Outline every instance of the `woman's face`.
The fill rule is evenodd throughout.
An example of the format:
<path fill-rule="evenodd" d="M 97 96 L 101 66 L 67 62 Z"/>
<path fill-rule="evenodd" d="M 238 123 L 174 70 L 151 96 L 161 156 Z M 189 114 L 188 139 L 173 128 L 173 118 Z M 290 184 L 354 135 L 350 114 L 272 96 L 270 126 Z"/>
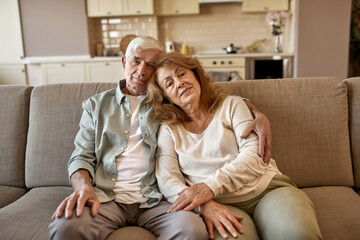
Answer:
<path fill-rule="evenodd" d="M 200 85 L 193 72 L 192 71 L 174 64 L 168 64 L 163 66 L 162 66 L 157 69 L 157 82 L 164 92 L 168 100 L 173 103 L 177 105 L 183 109 L 187 108 L 189 104 L 193 104 L 198 105 L 200 101 L 201 89 Z"/>

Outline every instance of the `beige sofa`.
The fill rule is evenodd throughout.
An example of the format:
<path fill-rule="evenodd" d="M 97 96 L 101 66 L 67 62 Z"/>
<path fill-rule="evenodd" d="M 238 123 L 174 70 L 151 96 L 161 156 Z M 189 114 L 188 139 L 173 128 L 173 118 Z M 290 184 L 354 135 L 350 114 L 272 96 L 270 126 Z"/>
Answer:
<path fill-rule="evenodd" d="M 272 155 L 282 172 L 290 176 L 299 187 L 310 196 L 315 206 L 315 210 L 324 239 L 331 240 L 360 240 L 360 197 L 357 192 L 360 187 L 360 78 L 344 80 L 333 78 L 304 78 L 294 79 L 260 80 L 219 83 L 215 85 L 232 94 L 237 94 L 249 99 L 267 115 L 271 122 L 273 141 Z M 82 110 L 81 102 L 91 95 L 117 86 L 113 83 L 86 83 L 82 84 L 68 84 L 46 85 L 33 88 L 28 86 L 0 86 L 0 239 L 32 239 L 43 240 L 48 239 L 47 227 L 51 219 L 52 214 L 59 203 L 72 191 L 68 181 L 67 170 L 67 162 L 74 148 L 73 140 L 78 129 L 78 124 Z M 108 239 L 156 239 L 153 235 L 137 227 L 127 227 L 113 233 Z"/>

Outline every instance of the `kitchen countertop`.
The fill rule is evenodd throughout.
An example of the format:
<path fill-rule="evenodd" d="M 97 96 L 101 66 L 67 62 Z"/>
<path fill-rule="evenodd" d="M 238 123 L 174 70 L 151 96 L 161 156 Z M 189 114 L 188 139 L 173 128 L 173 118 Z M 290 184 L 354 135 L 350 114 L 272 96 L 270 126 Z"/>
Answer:
<path fill-rule="evenodd" d="M 200 53 L 196 53 L 192 56 L 204 58 L 210 58 L 229 57 L 242 57 L 246 58 L 257 57 L 274 57 L 272 58 L 280 57 L 278 58 L 285 57 L 292 57 L 295 55 L 291 53 L 270 53 L 272 52 L 265 53 L 267 52 L 261 53 L 242 53 L 228 54 L 224 52 L 198 52 Z"/>
<path fill-rule="evenodd" d="M 74 62 L 72 63 L 79 62 L 94 62 L 115 61 L 121 61 L 121 57 L 92 57 L 89 55 L 80 55 L 76 56 L 54 56 L 34 57 L 27 57 L 23 59 L 23 64 L 35 64 L 56 63 L 67 63 Z"/>

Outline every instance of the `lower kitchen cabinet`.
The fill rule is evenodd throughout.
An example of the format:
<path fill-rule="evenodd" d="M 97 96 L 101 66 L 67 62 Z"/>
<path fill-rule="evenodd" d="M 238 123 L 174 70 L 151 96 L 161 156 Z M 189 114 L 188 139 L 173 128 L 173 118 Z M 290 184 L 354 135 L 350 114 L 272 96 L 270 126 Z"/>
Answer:
<path fill-rule="evenodd" d="M 122 79 L 124 79 L 125 75 L 124 74 L 124 70 L 121 61 L 116 61 L 112 62 L 99 62 L 85 63 L 85 67 L 86 71 L 87 79 L 88 82 L 116 82 Z"/>
<path fill-rule="evenodd" d="M 5 65 L 0 65 L 0 85 L 26 85 L 26 75 L 25 66 L 22 64 L 7 64 Z"/>
<path fill-rule="evenodd" d="M 121 61 L 97 61 L 95 62 L 80 62 L 48 63 L 44 63 L 40 64 L 42 82 L 43 84 L 60 83 L 69 83 L 92 82 L 116 82 L 124 78 L 124 72 L 123 67 Z"/>
<path fill-rule="evenodd" d="M 48 84 L 49 83 L 68 83 L 85 82 L 86 78 L 85 73 L 84 63 L 47 63 L 45 64 L 41 64 L 41 73 L 43 82 Z"/>

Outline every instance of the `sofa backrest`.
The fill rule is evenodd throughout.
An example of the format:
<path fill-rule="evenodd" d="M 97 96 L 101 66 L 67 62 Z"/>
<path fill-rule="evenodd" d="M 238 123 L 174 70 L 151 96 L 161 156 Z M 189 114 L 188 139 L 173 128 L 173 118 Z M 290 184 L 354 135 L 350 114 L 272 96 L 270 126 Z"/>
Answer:
<path fill-rule="evenodd" d="M 354 171 L 355 183 L 356 187 L 360 188 L 360 77 L 348 79 L 344 81 L 348 89 L 349 113 L 349 122 L 351 142 L 352 159 L 353 161 Z"/>
<path fill-rule="evenodd" d="M 247 98 L 265 114 L 270 120 L 273 140 L 272 149 L 272 156 L 276 161 L 279 168 L 283 173 L 289 175 L 299 187 L 306 187 L 332 185 L 354 186 L 350 148 L 348 124 L 347 92 L 345 84 L 337 78 L 300 78 L 293 79 L 259 80 L 235 82 L 225 82 L 219 83 L 215 85 L 231 94 L 235 94 Z"/>
<path fill-rule="evenodd" d="M 25 181 L 28 188 L 43 186 L 65 185 L 69 185 L 67 170 L 67 164 L 74 148 L 73 142 L 76 134 L 79 128 L 79 123 L 82 112 L 81 103 L 88 98 L 88 97 L 106 90 L 117 86 L 116 83 L 76 83 L 72 84 L 53 84 L 40 86 L 33 89 L 31 97 L 29 123 L 28 142 L 27 141 L 26 156 Z"/>
<path fill-rule="evenodd" d="M 0 86 L 0 167 L 0 185 L 23 187 L 25 186 L 24 168 L 25 158 L 25 151 L 27 135 L 29 110 L 30 96 L 33 87 L 25 86 Z"/>

